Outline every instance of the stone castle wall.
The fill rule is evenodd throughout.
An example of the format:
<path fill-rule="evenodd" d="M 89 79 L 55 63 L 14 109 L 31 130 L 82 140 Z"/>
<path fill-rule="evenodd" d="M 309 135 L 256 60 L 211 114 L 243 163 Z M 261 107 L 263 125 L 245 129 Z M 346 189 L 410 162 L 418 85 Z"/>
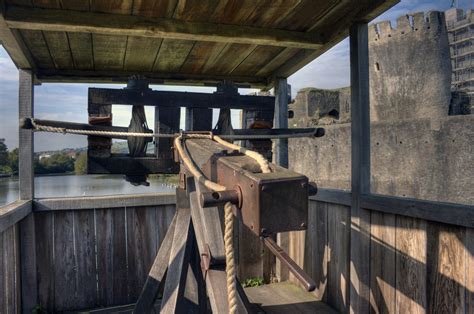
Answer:
<path fill-rule="evenodd" d="M 397 21 L 396 27 L 392 27 L 390 20 L 369 26 L 369 61 L 371 116 L 372 121 L 395 120 L 414 118 L 437 118 L 447 116 L 451 97 L 451 66 L 449 46 L 444 14 L 440 12 L 429 12 L 426 16 L 422 13 L 401 16 Z"/>
<path fill-rule="evenodd" d="M 419 13 L 399 18 L 396 30 L 387 21 L 371 27 L 369 51 L 370 61 L 371 115 L 371 184 L 373 193 L 401 196 L 432 200 L 474 204 L 474 115 L 449 116 L 451 66 L 443 15 L 438 12 L 432 12 L 425 16 Z M 295 117 L 288 122 L 291 127 L 308 127 L 322 124 L 327 131 L 324 137 L 313 139 L 290 139 L 289 144 L 289 164 L 291 169 L 304 174 L 324 188 L 350 189 L 351 128 L 350 119 L 350 89 L 330 90 L 302 89 L 290 107 Z M 339 119 L 328 113 L 338 110 Z"/>

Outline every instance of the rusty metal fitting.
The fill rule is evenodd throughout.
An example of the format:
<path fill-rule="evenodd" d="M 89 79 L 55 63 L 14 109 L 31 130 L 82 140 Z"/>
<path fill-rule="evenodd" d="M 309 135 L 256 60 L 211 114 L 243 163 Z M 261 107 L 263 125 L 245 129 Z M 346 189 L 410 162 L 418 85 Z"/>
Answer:
<path fill-rule="evenodd" d="M 200 199 L 200 203 L 203 208 L 208 207 L 212 207 L 224 204 L 230 202 L 235 205 L 239 207 L 240 199 L 240 191 L 235 189 L 231 190 L 219 191 L 211 192 L 207 192 L 201 193 Z"/>

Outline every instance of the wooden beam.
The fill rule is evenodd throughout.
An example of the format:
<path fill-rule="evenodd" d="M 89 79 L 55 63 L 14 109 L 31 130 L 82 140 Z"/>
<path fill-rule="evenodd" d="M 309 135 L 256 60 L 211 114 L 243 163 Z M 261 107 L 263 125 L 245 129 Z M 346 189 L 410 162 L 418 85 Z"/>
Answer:
<path fill-rule="evenodd" d="M 27 216 L 32 210 L 32 201 L 28 200 L 19 200 L 4 206 L 0 206 L 0 233 L 1 233 Z"/>
<path fill-rule="evenodd" d="M 413 199 L 401 197 L 367 194 L 362 195 L 360 204 L 363 208 L 376 211 L 427 220 L 471 228 L 474 228 L 474 206 L 461 204 L 423 200 Z"/>
<path fill-rule="evenodd" d="M 324 189 L 318 188 L 318 191 L 316 195 L 308 197 L 311 200 L 328 203 L 342 205 L 347 206 L 351 206 L 352 199 L 351 197 L 351 193 L 352 192 L 348 191 L 333 189 Z"/>
<path fill-rule="evenodd" d="M 205 23 L 201 22 L 192 22 L 166 18 L 152 18 L 136 16 L 62 10 L 31 8 L 9 6 L 6 11 L 5 18 L 7 25 L 12 28 L 49 31 L 83 32 L 108 35 L 135 36 L 154 38 L 166 38 L 184 40 L 261 45 L 313 49 L 318 49 L 322 43 L 322 38 L 319 34 L 239 25 Z"/>
<path fill-rule="evenodd" d="M 31 313 L 36 305 L 38 300 L 37 279 L 36 256 L 35 221 L 33 213 L 20 222 L 20 245 L 21 271 L 21 289 L 22 313 Z M 19 129 L 19 177 L 20 199 L 30 201 L 34 198 L 34 164 L 33 162 L 34 146 L 33 130 Z M 19 70 L 19 118 L 33 117 L 33 105 L 34 95 L 33 74 L 29 71 Z"/>
<path fill-rule="evenodd" d="M 350 262 L 351 260 L 349 299 L 351 312 L 358 313 L 364 313 L 369 312 L 370 274 L 369 264 L 370 256 L 370 212 L 361 207 L 361 195 L 370 193 L 370 126 L 369 103 L 369 76 L 368 53 L 368 29 L 366 23 L 356 23 L 350 27 L 350 58 L 351 80 L 351 116 L 352 120 L 351 135 L 351 183 L 352 201 L 350 213 L 351 219 Z"/>
<path fill-rule="evenodd" d="M 26 69 L 36 69 L 35 64 L 29 50 L 25 44 L 18 31 L 10 29 L 7 24 L 4 18 L 4 14 L 5 10 L 3 0 L 0 4 L 0 41 L 8 53 L 13 62 L 17 68 Z"/>
<path fill-rule="evenodd" d="M 52 211 L 69 210 L 104 209 L 131 207 L 174 205 L 176 202 L 176 198 L 174 193 L 148 193 L 146 194 L 118 195 L 106 196 L 73 197 L 53 198 L 36 199 L 33 204 L 33 211 L 36 212 Z"/>
<path fill-rule="evenodd" d="M 180 85 L 190 85 L 215 86 L 220 82 L 225 80 L 235 82 L 237 87 L 244 88 L 260 88 L 268 85 L 267 77 L 232 75 L 220 75 L 202 74 L 146 72 L 141 71 L 140 74 L 147 78 L 151 84 Z M 70 70 L 42 69 L 37 71 L 37 77 L 41 82 L 56 83 L 66 82 L 77 83 L 83 82 L 88 83 L 127 83 L 132 75 L 136 75 L 136 72 L 116 70 Z"/>
<path fill-rule="evenodd" d="M 288 86 L 286 78 L 278 78 L 275 83 L 275 90 L 274 117 L 273 128 L 288 128 Z M 288 139 L 279 139 L 274 141 L 274 145 L 273 160 L 274 163 L 283 167 L 288 167 Z"/>
<path fill-rule="evenodd" d="M 164 281 L 168 268 L 168 264 L 173 241 L 175 230 L 177 213 L 175 215 L 167 231 L 164 239 L 160 246 L 141 293 L 134 308 L 134 313 L 142 313 L 149 314 L 154 307 L 159 291 L 164 287 Z"/>
<path fill-rule="evenodd" d="M 91 103 L 100 105 L 109 104 L 130 104 L 163 107 L 188 107 L 205 109 L 212 108 L 219 108 L 271 110 L 275 104 L 275 97 L 269 96 L 241 95 L 233 95 L 214 93 L 184 92 L 168 91 L 142 91 L 121 89 L 89 88 L 88 96 Z"/>
<path fill-rule="evenodd" d="M 286 78 L 279 78 L 275 80 L 275 88 L 274 95 L 275 93 L 274 113 L 273 128 L 288 128 L 288 84 Z M 273 162 L 278 165 L 283 167 L 288 168 L 288 139 L 278 139 L 273 141 Z M 289 276 L 289 269 L 285 264 L 281 263 L 279 259 L 276 259 L 276 275 L 280 282 L 288 280 Z M 289 233 L 277 233 L 276 240 L 278 244 L 285 252 L 289 251 Z"/>

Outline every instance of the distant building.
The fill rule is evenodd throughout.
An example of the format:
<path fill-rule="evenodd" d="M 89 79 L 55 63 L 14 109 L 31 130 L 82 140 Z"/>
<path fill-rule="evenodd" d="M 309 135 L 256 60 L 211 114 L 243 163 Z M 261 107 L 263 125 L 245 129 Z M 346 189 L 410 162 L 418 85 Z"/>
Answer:
<path fill-rule="evenodd" d="M 473 60 L 474 50 L 474 18 L 472 10 L 466 10 L 453 8 L 445 12 L 445 16 L 449 42 L 452 66 L 452 79 L 451 88 L 454 93 L 452 97 L 457 97 L 461 101 L 468 104 L 466 108 L 461 108 L 458 110 L 474 112 L 474 64 Z"/>

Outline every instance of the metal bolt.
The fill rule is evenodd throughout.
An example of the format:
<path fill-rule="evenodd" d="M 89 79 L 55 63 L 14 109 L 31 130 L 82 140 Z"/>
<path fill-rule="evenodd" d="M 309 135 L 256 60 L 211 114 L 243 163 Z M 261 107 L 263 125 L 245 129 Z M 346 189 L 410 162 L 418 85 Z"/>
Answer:
<path fill-rule="evenodd" d="M 301 223 L 301 226 L 300 224 L 301 228 L 306 228 L 306 223 L 302 222 L 304 223 Z"/>

